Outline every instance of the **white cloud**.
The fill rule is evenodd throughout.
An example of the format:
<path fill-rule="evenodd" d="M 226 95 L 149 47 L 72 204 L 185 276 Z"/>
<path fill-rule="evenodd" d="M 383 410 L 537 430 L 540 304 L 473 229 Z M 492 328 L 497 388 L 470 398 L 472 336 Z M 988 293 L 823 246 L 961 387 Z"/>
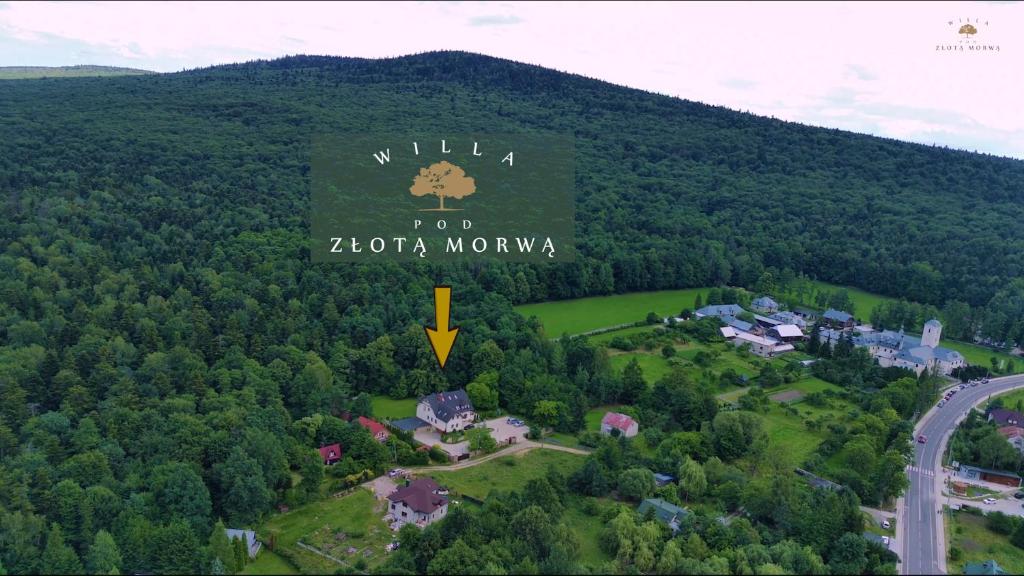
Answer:
<path fill-rule="evenodd" d="M 1012 4 L 944 3 L 485 3 L 318 3 L 25 3 L 9 3 L 0 12 L 0 65 L 96 63 L 133 66 L 166 71 L 250 59 L 302 53 L 384 57 L 441 49 L 474 51 L 569 71 L 634 87 L 793 120 L 911 140 L 946 144 L 1024 158 L 1024 88 L 1018 72 L 1024 66 L 1024 7 Z M 937 45 L 958 45 L 959 18 L 980 18 L 978 44 L 999 44 L 999 53 L 935 50 Z"/>

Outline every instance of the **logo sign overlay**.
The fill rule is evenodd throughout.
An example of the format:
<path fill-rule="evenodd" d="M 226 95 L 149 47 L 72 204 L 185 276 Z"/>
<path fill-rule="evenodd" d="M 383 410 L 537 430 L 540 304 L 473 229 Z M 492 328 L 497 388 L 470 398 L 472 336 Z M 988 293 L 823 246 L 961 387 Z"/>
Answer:
<path fill-rule="evenodd" d="M 509 262 L 572 262 L 575 254 L 574 233 L 575 153 L 572 136 L 539 134 L 418 134 L 362 134 L 320 137 L 313 141 L 312 173 L 311 256 L 312 262 L 363 262 L 379 260 L 456 262 L 489 258 Z"/>

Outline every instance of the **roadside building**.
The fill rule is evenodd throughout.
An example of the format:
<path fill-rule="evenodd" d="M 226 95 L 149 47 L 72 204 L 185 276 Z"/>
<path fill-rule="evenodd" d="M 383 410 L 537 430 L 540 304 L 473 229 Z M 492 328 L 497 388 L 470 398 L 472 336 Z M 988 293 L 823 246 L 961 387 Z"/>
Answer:
<path fill-rule="evenodd" d="M 638 431 L 638 424 L 634 419 L 627 415 L 614 412 L 607 412 L 602 419 L 600 430 L 603 435 L 612 435 L 616 429 L 622 436 L 629 437 L 633 437 L 637 435 Z"/>
<path fill-rule="evenodd" d="M 476 420 L 476 414 L 465 390 L 460 389 L 453 391 L 441 392 L 427 395 L 421 398 L 417 406 L 416 416 L 429 424 L 442 433 L 461 431 Z"/>
<path fill-rule="evenodd" d="M 1024 426 L 1024 415 L 1016 411 L 1004 408 L 996 408 L 989 411 L 987 419 L 992 422 L 1001 427 L 1010 426 Z"/>
<path fill-rule="evenodd" d="M 397 489 L 387 497 L 389 501 L 388 511 L 394 522 L 400 525 L 410 523 L 420 527 L 424 527 L 445 517 L 448 509 L 448 498 L 439 492 L 443 491 L 437 483 L 427 477 L 410 481 L 406 480 L 406 485 Z"/>
<path fill-rule="evenodd" d="M 920 375 L 924 372 L 933 370 L 943 375 L 948 375 L 958 368 L 966 366 L 966 360 L 959 352 L 939 345 L 942 326 L 938 321 L 933 319 L 925 323 L 921 338 L 898 331 L 886 330 L 867 332 L 852 332 L 852 341 L 855 346 L 867 348 L 870 355 L 874 357 L 882 367 L 897 367 L 909 369 Z M 834 328 L 822 328 L 820 333 L 821 341 L 833 345 L 846 334 L 850 334 Z"/>
<path fill-rule="evenodd" d="M 1024 428 L 1012 425 L 1010 426 L 1005 426 L 998 429 L 999 434 L 1003 436 L 1018 452 L 1024 454 Z"/>
<path fill-rule="evenodd" d="M 1015 473 L 989 469 L 972 466 L 968 466 L 961 464 L 957 473 L 958 476 L 966 480 L 982 481 L 1005 485 L 1016 488 L 1021 486 L 1021 477 Z"/>

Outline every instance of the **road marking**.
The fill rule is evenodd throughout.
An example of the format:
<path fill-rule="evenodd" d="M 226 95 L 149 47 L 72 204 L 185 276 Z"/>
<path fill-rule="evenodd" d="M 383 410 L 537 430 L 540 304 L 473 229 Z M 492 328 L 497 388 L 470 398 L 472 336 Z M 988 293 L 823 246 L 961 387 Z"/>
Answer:
<path fill-rule="evenodd" d="M 905 469 L 909 472 L 914 472 L 926 477 L 934 477 L 935 473 L 933 470 L 920 468 L 921 467 L 907 465 Z"/>

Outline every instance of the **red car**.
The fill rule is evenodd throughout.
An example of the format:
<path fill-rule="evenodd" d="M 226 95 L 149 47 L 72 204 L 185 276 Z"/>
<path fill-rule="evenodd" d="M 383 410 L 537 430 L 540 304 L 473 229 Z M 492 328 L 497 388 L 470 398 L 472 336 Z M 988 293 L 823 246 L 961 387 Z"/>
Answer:
<path fill-rule="evenodd" d="M 922 444 L 926 443 L 927 439 L 927 437 L 926 436 L 922 434 L 917 437 L 917 442 Z"/>

